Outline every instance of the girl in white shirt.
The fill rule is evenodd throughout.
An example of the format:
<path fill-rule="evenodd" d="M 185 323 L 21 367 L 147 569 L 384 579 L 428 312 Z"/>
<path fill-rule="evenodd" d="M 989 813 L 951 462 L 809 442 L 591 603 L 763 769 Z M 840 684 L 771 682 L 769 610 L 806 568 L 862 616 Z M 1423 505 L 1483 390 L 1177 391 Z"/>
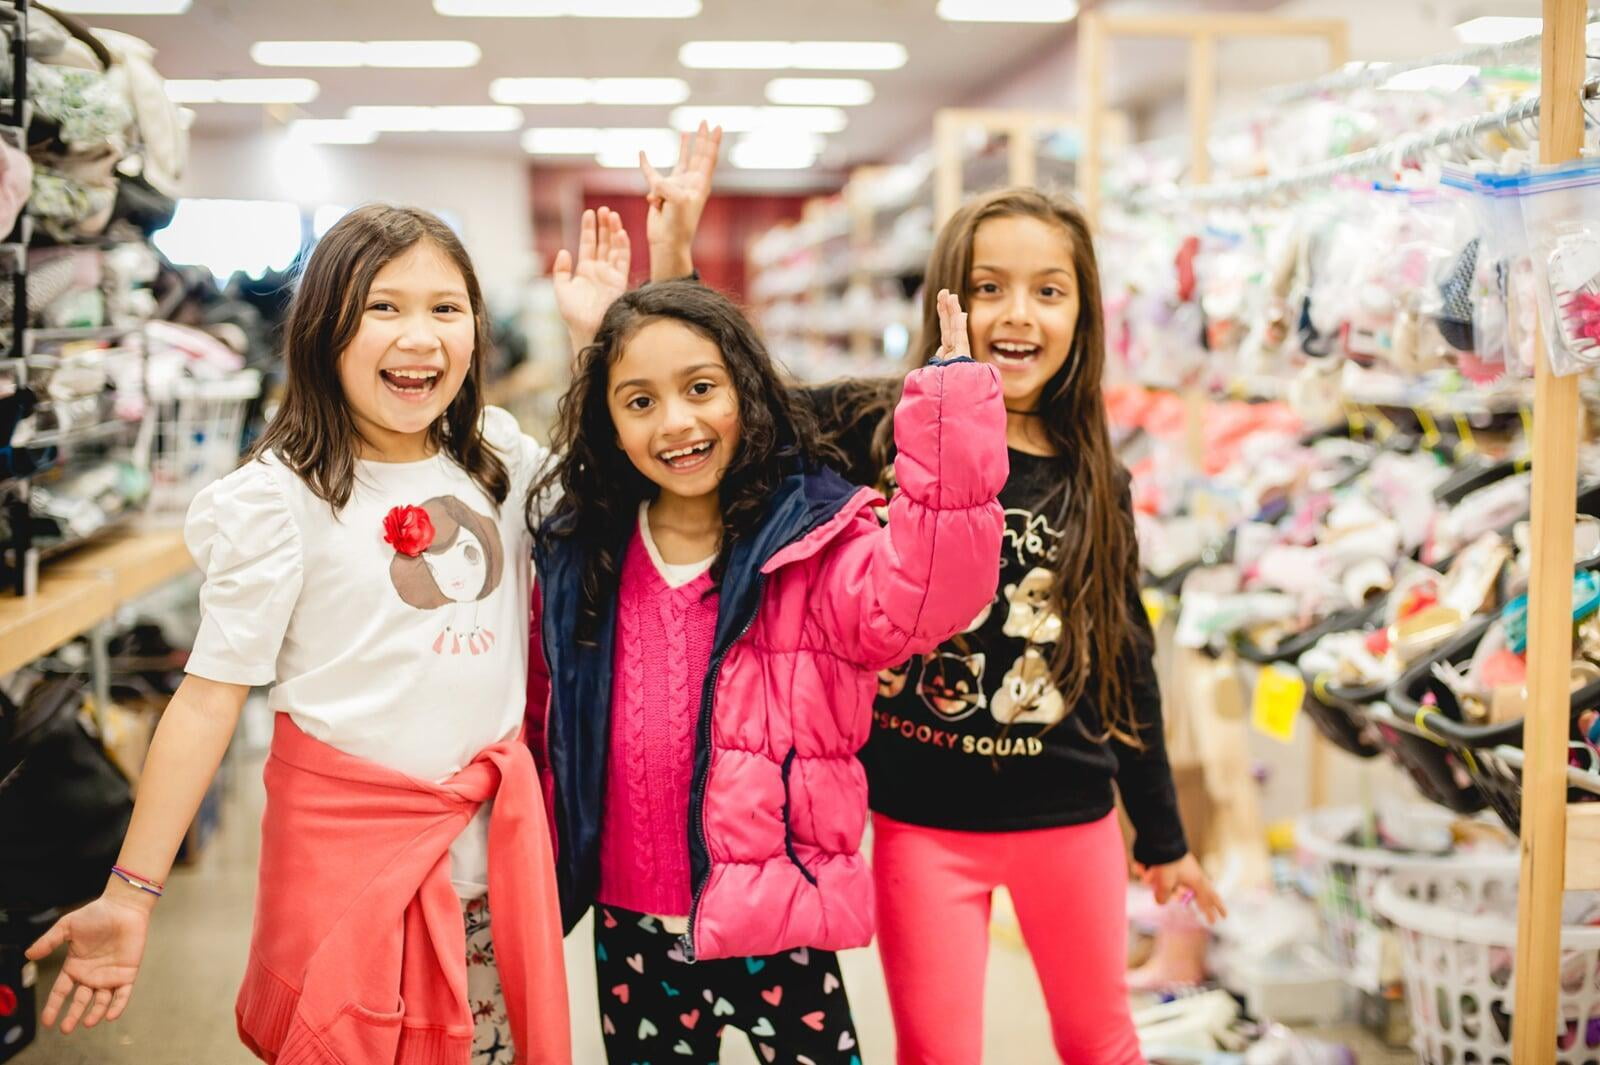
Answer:
<path fill-rule="evenodd" d="M 152 909 L 181 839 L 220 761 L 250 687 L 270 684 L 269 706 L 320 743 L 431 785 L 451 779 L 488 748 L 516 738 L 524 715 L 531 541 L 519 504 L 548 456 L 504 411 L 483 407 L 483 354 L 489 341 L 482 297 L 472 266 L 456 236 L 436 216 L 413 209 L 373 205 L 350 212 L 324 236 L 309 258 L 295 296 L 286 335 L 287 389 L 280 409 L 244 465 L 197 496 L 188 515 L 185 537 L 204 574 L 201 625 L 184 679 L 155 736 L 128 836 L 102 898 L 60 920 L 28 953 L 37 959 L 65 942 L 70 953 L 43 1011 L 47 1026 L 63 1015 L 62 1032 L 119 1016 L 129 999 Z M 469 959 L 465 987 L 479 1057 L 498 1062 L 512 1043 L 487 931 L 488 802 L 483 803 L 449 849 L 449 876 L 462 900 Z M 564 977 L 560 969 L 531 975 L 559 995 L 565 1017 Z M 549 840 L 527 840 L 549 867 Z M 553 909 L 545 919 L 559 950 L 559 929 Z M 264 880 L 260 892 L 293 890 Z"/>

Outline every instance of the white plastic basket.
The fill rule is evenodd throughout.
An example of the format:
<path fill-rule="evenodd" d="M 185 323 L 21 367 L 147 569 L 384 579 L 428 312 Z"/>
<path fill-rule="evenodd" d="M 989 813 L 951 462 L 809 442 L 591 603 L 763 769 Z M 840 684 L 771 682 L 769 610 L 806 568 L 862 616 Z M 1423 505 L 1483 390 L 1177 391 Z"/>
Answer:
<path fill-rule="evenodd" d="M 184 378 L 174 382 L 170 394 L 149 397 L 155 417 L 147 419 L 139 444 L 147 454 L 152 483 L 147 513 L 156 518 L 181 518 L 195 495 L 206 485 L 230 472 L 238 463 L 246 408 L 260 394 L 261 382 L 259 372 L 247 369 L 220 380 L 209 381 Z"/>
<path fill-rule="evenodd" d="M 1343 841 L 1362 824 L 1367 812 L 1357 807 L 1338 807 L 1310 811 L 1297 822 L 1296 842 L 1306 890 L 1317 903 L 1322 925 L 1325 952 L 1347 984 L 1376 995 L 1401 979 L 1399 948 L 1372 904 L 1379 884 L 1386 875 L 1399 871 L 1411 871 L 1426 875 L 1468 875 L 1491 878 L 1508 872 L 1514 879 L 1519 856 L 1509 845 L 1504 853 L 1475 851 L 1441 856 L 1401 854 L 1378 847 L 1361 847 Z M 1460 816 L 1431 803 L 1403 806 L 1405 819 L 1447 830 Z"/>
<path fill-rule="evenodd" d="M 1375 904 L 1393 926 L 1401 944 L 1404 973 L 1414 1035 L 1412 1047 L 1424 1065 L 1510 1064 L 1514 979 L 1517 874 L 1514 869 L 1501 877 L 1439 876 L 1409 870 L 1395 873 L 1380 886 Z M 1561 1065 L 1587 1065 L 1600 1060 L 1600 927 L 1568 926 L 1562 928 L 1560 1024 L 1555 1062 Z"/>

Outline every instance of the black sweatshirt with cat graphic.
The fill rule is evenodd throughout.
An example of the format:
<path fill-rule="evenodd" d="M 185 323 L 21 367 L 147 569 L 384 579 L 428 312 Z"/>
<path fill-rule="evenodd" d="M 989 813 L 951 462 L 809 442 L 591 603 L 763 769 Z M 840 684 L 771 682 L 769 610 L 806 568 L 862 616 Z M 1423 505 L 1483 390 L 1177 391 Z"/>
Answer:
<path fill-rule="evenodd" d="M 1112 811 L 1116 785 L 1136 831 L 1134 858 L 1147 865 L 1173 862 L 1188 852 L 1164 742 L 1160 691 L 1152 659 L 1153 639 L 1136 583 L 1128 588 L 1130 618 L 1136 626 L 1135 646 L 1123 663 L 1143 745 L 1141 750 L 1103 736 L 1102 716 L 1090 695 L 1069 709 L 1050 677 L 1049 663 L 1062 627 L 1047 605 L 1060 532 L 1054 514 L 1040 511 L 1057 477 L 1053 461 L 1010 450 L 1011 474 L 999 498 L 1007 520 L 995 598 L 969 629 L 936 650 L 880 675 L 872 735 L 863 751 L 872 809 L 894 819 L 927 827 L 986 832 L 1028 830 L 1094 822 Z M 841 419 L 835 392 L 821 387 L 805 392 L 827 429 L 844 427 L 840 443 L 851 479 L 889 492 L 893 487 L 871 461 L 872 421 Z"/>

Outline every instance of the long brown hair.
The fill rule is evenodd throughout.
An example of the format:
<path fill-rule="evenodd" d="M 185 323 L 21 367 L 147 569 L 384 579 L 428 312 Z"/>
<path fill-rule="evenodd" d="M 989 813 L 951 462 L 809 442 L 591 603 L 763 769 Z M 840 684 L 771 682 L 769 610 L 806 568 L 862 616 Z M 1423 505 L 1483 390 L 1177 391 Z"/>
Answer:
<path fill-rule="evenodd" d="M 917 365 L 926 364 L 938 351 L 940 335 L 936 295 L 942 287 L 959 294 L 964 308 L 970 306 L 974 237 L 983 222 L 1002 217 L 1030 217 L 1061 228 L 1070 240 L 1080 304 L 1071 349 L 1063 366 L 1045 386 L 1038 419 L 1053 450 L 1058 474 L 1053 490 L 1039 506 L 1062 531 L 1048 605 L 1063 621 L 1063 632 L 1050 661 L 1053 679 L 1070 709 L 1087 694 L 1098 707 L 1107 734 L 1142 747 L 1127 677 L 1131 657 L 1149 651 L 1140 645 L 1127 594 L 1138 575 L 1138 554 L 1133 525 L 1123 502 L 1125 476 L 1113 453 L 1102 392 L 1105 340 L 1099 273 L 1087 220 L 1074 202 L 1028 187 L 1014 187 L 983 194 L 960 209 L 940 230 L 931 254 L 924 286 L 922 325 L 911 355 Z M 872 448 L 875 467 L 887 466 L 892 444 L 892 414 L 903 383 L 881 380 L 850 383 L 837 390 L 831 426 L 859 425 L 865 416 L 878 419 Z"/>
<path fill-rule="evenodd" d="M 303 479 L 312 492 L 338 511 L 347 503 L 353 489 L 360 439 L 345 398 L 338 371 L 338 360 L 357 332 L 372 281 L 381 268 L 423 241 L 442 252 L 461 272 L 469 297 L 474 324 L 474 349 L 468 373 L 445 414 L 429 428 L 429 445 L 447 453 L 497 505 L 505 500 L 510 484 L 505 465 L 483 438 L 480 423 L 483 406 L 483 366 L 490 348 L 489 325 L 479 284 L 467 253 L 452 230 L 434 214 L 416 208 L 371 204 L 349 211 L 321 238 L 307 259 L 292 302 L 285 331 L 286 389 L 279 409 L 248 458 L 274 453 Z"/>
<path fill-rule="evenodd" d="M 593 343 L 580 353 L 572 385 L 559 403 L 551 450 L 559 457 L 550 472 L 529 491 L 528 524 L 543 543 L 570 538 L 587 548 L 577 629 L 579 641 L 593 640 L 608 600 L 616 594 L 623 554 L 643 500 L 654 497 L 658 489 L 634 465 L 619 445 L 607 398 L 610 369 L 639 330 L 655 320 L 676 321 L 718 346 L 737 398 L 740 442 L 718 486 L 724 530 L 712 576 L 720 584 L 733 545 L 757 529 L 786 476 L 835 456 L 820 444 L 812 410 L 790 393 L 753 325 L 727 297 L 695 281 L 667 281 L 645 285 L 621 295 L 606 312 Z M 538 501 L 551 498 L 557 488 L 560 496 L 548 515 L 539 511 Z"/>

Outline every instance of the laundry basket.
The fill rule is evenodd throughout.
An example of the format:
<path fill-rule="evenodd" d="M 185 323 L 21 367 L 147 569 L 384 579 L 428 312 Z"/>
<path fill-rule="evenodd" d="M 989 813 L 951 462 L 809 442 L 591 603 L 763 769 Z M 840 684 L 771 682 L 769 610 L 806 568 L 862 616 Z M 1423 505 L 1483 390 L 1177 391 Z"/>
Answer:
<path fill-rule="evenodd" d="M 1477 1062 L 1483 1065 L 1510 1065 L 1516 936 L 1516 869 L 1494 876 L 1406 869 L 1383 881 L 1374 902 L 1395 930 L 1400 944 L 1413 1032 L 1413 1049 L 1424 1065 Z M 1600 927 L 1568 925 L 1561 930 L 1561 983 L 1556 1064 L 1589 1065 L 1600 1057 Z"/>
<path fill-rule="evenodd" d="M 1356 807 L 1338 807 L 1311 811 L 1297 823 L 1296 840 L 1303 887 L 1317 904 L 1322 923 L 1325 952 L 1347 984 L 1376 995 L 1401 978 L 1398 948 L 1372 906 L 1379 882 L 1388 874 L 1402 869 L 1429 875 L 1516 875 L 1518 855 L 1508 844 L 1504 852 L 1478 850 L 1440 855 L 1407 854 L 1344 842 L 1361 825 L 1368 812 Z M 1448 829 L 1459 817 L 1437 806 L 1418 804 L 1403 807 L 1406 821 Z"/>
<path fill-rule="evenodd" d="M 219 380 L 179 379 L 171 383 L 169 394 L 149 396 L 155 416 L 147 420 L 139 444 L 147 456 L 152 483 L 149 513 L 156 518 L 181 518 L 195 495 L 206 485 L 233 470 L 239 461 L 246 410 L 260 393 L 261 383 L 259 372 L 247 369 Z"/>

